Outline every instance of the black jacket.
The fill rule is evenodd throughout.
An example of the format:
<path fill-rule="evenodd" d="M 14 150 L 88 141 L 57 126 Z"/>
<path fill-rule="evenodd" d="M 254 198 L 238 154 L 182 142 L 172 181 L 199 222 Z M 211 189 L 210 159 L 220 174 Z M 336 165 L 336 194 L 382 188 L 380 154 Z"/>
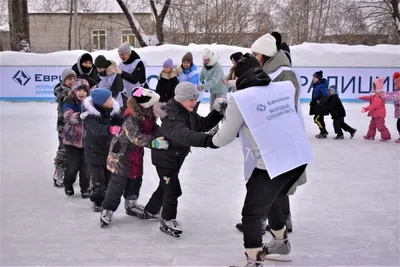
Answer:
<path fill-rule="evenodd" d="M 143 84 L 146 83 L 143 88 L 148 88 L 146 81 L 146 76 L 144 63 L 141 60 L 131 74 L 127 72 L 123 71 L 122 71 L 121 75 L 122 79 L 123 79 L 133 84 L 139 83 Z M 125 62 L 122 63 L 126 65 L 130 64 L 137 59 L 140 59 L 140 57 L 136 52 L 132 50 L 130 58 Z"/>
<path fill-rule="evenodd" d="M 169 143 L 169 147 L 168 150 L 152 150 L 152 163 L 157 167 L 167 168 L 176 170 L 180 169 L 186 157 L 190 151 L 190 146 L 199 147 L 206 147 L 207 140 L 212 136 L 202 133 L 210 130 L 218 124 L 224 116 L 214 110 L 209 113 L 206 117 L 202 117 L 196 113 L 187 111 L 180 103 L 173 99 L 168 102 L 166 107 L 168 115 L 163 120 L 157 134 L 159 136 L 164 136 Z"/>
<path fill-rule="evenodd" d="M 109 126 L 122 126 L 122 116 L 119 114 L 120 110 L 119 104 L 114 100 L 112 109 L 105 109 L 102 107 L 94 106 L 90 96 L 84 100 L 84 112 L 89 112 L 83 123 L 85 131 L 84 140 L 83 139 L 84 146 L 85 160 L 87 164 L 97 166 L 106 166 L 110 143 L 113 135 L 109 133 Z"/>
<path fill-rule="evenodd" d="M 328 114 L 328 111 L 331 115 L 333 120 L 334 119 L 343 119 L 346 115 L 346 113 L 343 105 L 338 95 L 336 94 L 331 94 L 326 102 L 324 108 Z"/>
<path fill-rule="evenodd" d="M 98 83 L 102 80 L 98 74 L 97 69 L 93 66 L 91 69 L 90 74 L 86 73 L 80 71 L 80 69 L 82 70 L 83 65 L 79 70 L 77 63 L 75 63 L 72 67 L 71 69 L 74 70 L 78 78 L 81 77 L 88 76 Z"/>
<path fill-rule="evenodd" d="M 175 95 L 174 91 L 176 86 L 178 85 L 179 81 L 177 77 L 175 77 L 168 79 L 164 78 L 160 78 L 157 85 L 156 90 L 155 92 L 160 95 L 160 99 L 159 102 L 167 102 L 172 99 Z"/>

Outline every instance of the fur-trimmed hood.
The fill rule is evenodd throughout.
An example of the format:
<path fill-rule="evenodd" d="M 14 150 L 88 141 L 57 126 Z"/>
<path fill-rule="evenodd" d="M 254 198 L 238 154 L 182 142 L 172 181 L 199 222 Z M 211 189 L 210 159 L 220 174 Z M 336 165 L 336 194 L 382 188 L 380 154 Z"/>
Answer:
<path fill-rule="evenodd" d="M 171 74 L 167 74 L 162 71 L 161 72 L 159 76 L 160 80 L 162 78 L 167 79 L 171 79 L 175 77 L 177 77 L 181 74 L 182 70 L 180 66 L 176 64 L 175 64 L 172 69 Z"/>
<path fill-rule="evenodd" d="M 115 71 L 112 70 L 115 70 L 117 66 L 115 61 L 111 60 L 108 60 L 112 63 L 111 64 L 108 68 L 107 66 L 106 73 L 106 75 L 109 76 L 115 74 Z"/>
<path fill-rule="evenodd" d="M 84 110 L 88 112 L 89 114 L 100 117 L 101 116 L 101 112 L 94 106 L 91 95 L 88 97 L 84 99 L 83 104 Z M 110 116 L 113 116 L 120 113 L 120 106 L 118 102 L 113 98 L 113 103 L 112 110 L 110 114 Z"/>
<path fill-rule="evenodd" d="M 211 67 L 215 65 L 218 61 L 219 60 L 219 56 L 217 52 L 213 51 L 209 50 L 211 49 L 205 48 L 207 49 L 204 49 L 202 57 L 203 61 L 205 59 L 209 59 L 209 63 L 205 66 Z"/>
<path fill-rule="evenodd" d="M 162 119 L 167 116 L 167 112 L 165 110 L 166 103 L 161 103 L 159 102 L 154 105 L 153 106 L 153 111 L 155 116 L 160 118 L 161 119 Z"/>

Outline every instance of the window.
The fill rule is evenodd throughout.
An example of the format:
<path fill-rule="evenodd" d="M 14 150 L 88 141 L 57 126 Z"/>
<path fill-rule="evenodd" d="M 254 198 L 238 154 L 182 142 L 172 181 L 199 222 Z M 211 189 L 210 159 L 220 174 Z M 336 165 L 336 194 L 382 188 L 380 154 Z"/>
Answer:
<path fill-rule="evenodd" d="M 135 47 L 135 35 L 133 34 L 131 29 L 123 29 L 121 32 L 121 43 L 123 43 L 127 41 L 129 41 L 129 44 L 133 47 Z"/>
<path fill-rule="evenodd" d="M 106 34 L 106 30 L 92 30 L 92 43 L 93 49 L 98 50 L 102 49 L 103 50 L 107 49 Z"/>

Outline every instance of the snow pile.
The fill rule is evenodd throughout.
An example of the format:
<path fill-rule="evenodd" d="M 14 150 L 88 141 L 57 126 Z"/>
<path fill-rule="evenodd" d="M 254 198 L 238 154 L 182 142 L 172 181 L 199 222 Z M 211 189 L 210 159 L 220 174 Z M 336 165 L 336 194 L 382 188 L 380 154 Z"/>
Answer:
<path fill-rule="evenodd" d="M 291 49 L 293 62 L 295 67 L 389 67 L 400 68 L 400 45 L 387 45 L 367 46 L 359 45 L 355 46 L 332 44 L 305 43 L 303 44 L 290 47 Z M 202 65 L 202 53 L 205 48 L 209 48 L 217 52 L 220 58 L 220 64 L 224 66 L 231 66 L 230 55 L 235 52 L 250 52 L 250 49 L 236 46 L 221 45 L 215 44 L 191 44 L 187 46 L 175 45 L 169 45 L 156 46 L 134 49 L 149 66 L 161 66 L 165 59 L 168 57 L 172 58 L 174 62 L 181 62 L 183 55 L 189 51 L 193 54 L 195 65 Z M 80 55 L 87 51 L 79 50 L 63 51 L 45 54 L 12 52 L 8 51 L 4 52 L 0 52 L 0 66 L 72 66 Z M 117 51 L 117 49 L 107 51 L 101 50 L 91 53 L 94 59 L 101 54 L 108 58 L 120 63 Z"/>

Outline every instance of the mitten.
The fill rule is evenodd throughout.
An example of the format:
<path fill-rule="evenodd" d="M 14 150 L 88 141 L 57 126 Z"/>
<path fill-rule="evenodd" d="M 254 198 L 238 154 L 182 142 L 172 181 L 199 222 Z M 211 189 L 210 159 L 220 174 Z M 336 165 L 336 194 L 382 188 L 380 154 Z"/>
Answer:
<path fill-rule="evenodd" d="M 365 107 L 363 107 L 361 111 L 361 113 L 363 113 L 367 112 L 367 108 Z"/>
<path fill-rule="evenodd" d="M 87 110 L 86 112 L 82 112 L 80 115 L 80 117 L 83 121 L 89 114 L 89 113 Z"/>
<path fill-rule="evenodd" d="M 216 149 L 220 147 L 215 146 L 212 141 L 213 135 L 208 135 L 206 138 L 206 142 L 205 147 L 208 147 L 212 149 Z"/>
<path fill-rule="evenodd" d="M 227 99 L 225 98 L 217 98 L 214 103 L 213 108 L 218 112 L 222 114 L 226 113 L 225 112 L 225 110 L 227 106 Z"/>
<path fill-rule="evenodd" d="M 152 147 L 152 148 L 161 149 L 167 150 L 169 146 L 169 142 L 166 140 L 164 140 L 164 137 L 158 137 L 154 139 L 153 139 L 151 143 Z"/>
<path fill-rule="evenodd" d="M 121 127 L 119 126 L 110 126 L 109 129 L 109 133 L 114 135 L 118 135 L 120 133 L 121 129 Z"/>

